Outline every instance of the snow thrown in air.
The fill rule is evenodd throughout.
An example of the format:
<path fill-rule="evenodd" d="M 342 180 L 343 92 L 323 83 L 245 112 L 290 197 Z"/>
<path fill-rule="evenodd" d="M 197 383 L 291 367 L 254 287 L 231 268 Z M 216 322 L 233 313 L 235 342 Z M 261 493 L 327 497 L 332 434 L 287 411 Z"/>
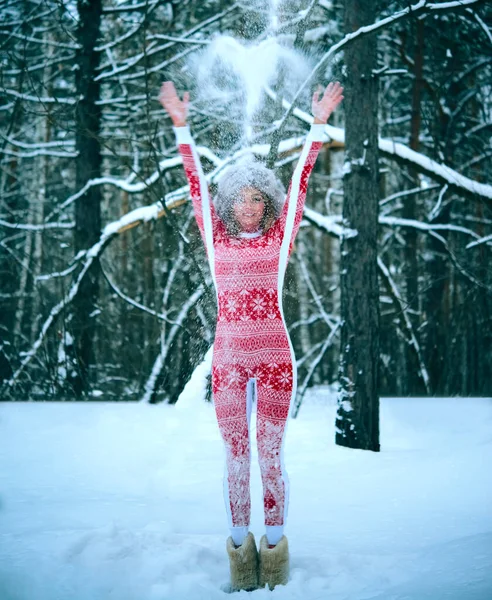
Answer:
<path fill-rule="evenodd" d="M 284 84 L 286 89 L 296 90 L 308 73 L 308 61 L 299 53 L 292 49 L 282 45 L 276 39 L 268 38 L 258 43 L 244 43 L 230 36 L 224 35 L 216 38 L 199 57 L 200 69 L 196 69 L 197 81 L 197 99 L 201 104 L 209 106 L 212 112 L 217 105 L 228 108 L 229 115 L 234 119 L 240 120 L 243 124 L 245 141 L 251 139 L 256 115 L 265 98 L 264 89 L 266 85 L 273 85 L 283 69 L 285 79 Z"/>
<path fill-rule="evenodd" d="M 254 134 L 254 126 L 265 98 L 265 86 L 279 87 L 282 94 L 293 94 L 306 78 L 312 67 L 311 62 L 304 54 L 287 45 L 287 41 L 280 42 L 275 37 L 275 31 L 278 26 L 282 1 L 257 2 L 258 9 L 269 13 L 269 22 L 264 39 L 257 41 L 241 41 L 229 35 L 218 35 L 207 48 L 193 57 L 189 63 L 196 85 L 193 99 L 199 107 L 209 113 L 225 112 L 226 116 L 234 122 L 242 125 L 243 133 L 241 144 L 243 146 L 251 142 Z"/>

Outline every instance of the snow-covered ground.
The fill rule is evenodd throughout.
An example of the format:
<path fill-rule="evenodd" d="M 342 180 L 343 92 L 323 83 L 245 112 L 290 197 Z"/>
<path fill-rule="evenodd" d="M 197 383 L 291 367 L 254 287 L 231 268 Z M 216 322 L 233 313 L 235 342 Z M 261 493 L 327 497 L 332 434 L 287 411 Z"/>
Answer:
<path fill-rule="evenodd" d="M 223 450 L 211 405 L 195 401 L 173 407 L 165 405 L 90 403 L 5 403 L 0 406 L 0 600 L 185 600 L 231 598 L 220 589 L 229 579 L 225 541 L 228 534 L 222 495 Z M 381 403 L 381 453 L 375 453 L 338 448 L 334 443 L 335 403 L 330 390 L 320 389 L 307 397 L 297 420 L 290 421 L 285 452 L 291 483 L 291 498 L 287 531 L 291 549 L 291 579 L 287 586 L 270 591 L 240 592 L 233 597 L 322 600 L 492 600 L 492 399 L 383 399 Z M 263 533 L 260 478 L 254 451 L 252 479 L 253 516 L 252 529 L 257 538 Z"/>

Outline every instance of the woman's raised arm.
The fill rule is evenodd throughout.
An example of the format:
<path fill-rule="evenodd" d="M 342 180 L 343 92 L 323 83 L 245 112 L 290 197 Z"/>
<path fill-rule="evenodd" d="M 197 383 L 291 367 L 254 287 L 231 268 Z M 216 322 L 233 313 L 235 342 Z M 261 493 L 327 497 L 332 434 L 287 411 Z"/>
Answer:
<path fill-rule="evenodd" d="M 184 169 L 190 186 L 190 192 L 194 209 L 195 217 L 207 250 L 209 258 L 213 255 L 213 238 L 217 218 L 210 200 L 207 183 L 196 148 L 187 123 L 188 108 L 190 99 L 189 92 L 185 92 L 181 101 L 172 82 L 168 81 L 162 84 L 159 96 L 159 101 L 170 116 L 174 126 L 178 148 L 182 157 Z"/>
<path fill-rule="evenodd" d="M 339 104 L 343 98 L 343 88 L 339 82 L 330 82 L 326 88 L 321 99 L 319 99 L 320 94 L 323 90 L 321 86 L 318 90 L 314 92 L 312 102 L 312 113 L 314 117 L 313 124 L 326 124 L 329 117 Z"/>
<path fill-rule="evenodd" d="M 158 98 L 161 104 L 171 117 L 174 127 L 183 127 L 187 125 L 186 121 L 188 112 L 189 100 L 189 92 L 184 92 L 183 100 L 180 99 L 177 93 L 173 82 L 167 81 L 162 84 Z"/>
<path fill-rule="evenodd" d="M 321 147 L 324 133 L 324 128 L 330 115 L 336 108 L 343 98 L 343 87 L 337 82 L 331 82 L 325 90 L 321 88 L 314 92 L 312 100 L 312 113 L 314 117 L 313 123 L 309 132 L 302 152 L 294 172 L 289 188 L 281 217 L 281 224 L 284 229 L 284 236 L 288 238 L 287 244 L 290 252 L 293 242 L 297 234 L 302 218 L 307 189 L 308 180 Z"/>

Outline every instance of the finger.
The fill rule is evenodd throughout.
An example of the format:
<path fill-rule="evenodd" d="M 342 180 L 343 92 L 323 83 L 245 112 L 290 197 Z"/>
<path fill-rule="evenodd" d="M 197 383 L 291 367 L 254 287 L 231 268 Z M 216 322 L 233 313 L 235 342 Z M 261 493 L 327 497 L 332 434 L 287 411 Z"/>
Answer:
<path fill-rule="evenodd" d="M 190 95 L 188 91 L 186 91 L 185 93 L 184 91 L 183 101 L 185 105 L 188 105 L 190 97 Z"/>
<path fill-rule="evenodd" d="M 335 94 L 337 94 L 341 87 L 339 83 L 339 82 L 336 81 L 331 83 L 330 92 L 331 90 L 332 95 Z"/>
<path fill-rule="evenodd" d="M 170 82 L 164 82 L 161 87 L 160 92 L 160 97 L 167 98 L 171 95 L 171 93 Z"/>
<path fill-rule="evenodd" d="M 319 101 L 319 93 L 321 93 L 317 90 L 316 90 L 313 95 L 313 103 L 316 103 L 316 105 Z"/>
<path fill-rule="evenodd" d="M 168 89 L 163 83 L 160 89 L 158 97 L 161 102 L 167 102 L 168 98 L 169 100 L 169 94 Z"/>
<path fill-rule="evenodd" d="M 162 90 L 168 97 L 177 96 L 176 90 L 173 82 L 171 81 L 165 81 L 162 86 Z"/>
<path fill-rule="evenodd" d="M 328 97 L 332 99 L 332 100 L 336 100 L 341 96 L 343 89 L 342 87 L 338 85 L 339 86 L 333 86 L 328 95 Z"/>
<path fill-rule="evenodd" d="M 330 83 L 326 88 L 323 95 L 323 100 L 324 100 L 331 97 L 333 92 L 332 91 L 332 86 Z"/>

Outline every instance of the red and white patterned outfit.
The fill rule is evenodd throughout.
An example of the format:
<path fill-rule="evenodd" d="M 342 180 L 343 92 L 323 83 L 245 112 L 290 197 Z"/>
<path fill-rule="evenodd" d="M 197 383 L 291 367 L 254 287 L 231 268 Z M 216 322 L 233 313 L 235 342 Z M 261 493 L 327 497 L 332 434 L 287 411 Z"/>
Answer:
<path fill-rule="evenodd" d="M 274 543 L 280 539 L 287 512 L 288 496 L 288 480 L 283 464 L 282 447 L 290 405 L 296 390 L 296 365 L 282 310 L 282 288 L 287 261 L 302 218 L 308 180 L 322 144 L 324 125 L 313 125 L 294 173 L 281 215 L 265 234 L 230 236 L 210 201 L 207 184 L 188 127 L 176 128 L 177 141 L 190 187 L 196 220 L 205 243 L 217 293 L 218 315 L 213 355 L 212 384 L 214 403 L 220 431 L 226 446 L 226 474 L 224 478 L 226 503 L 231 530 L 242 527 L 246 533 L 250 520 L 250 447 L 249 428 L 251 385 L 255 381 L 257 408 L 257 446 L 263 487 L 265 523 L 269 542 Z"/>

